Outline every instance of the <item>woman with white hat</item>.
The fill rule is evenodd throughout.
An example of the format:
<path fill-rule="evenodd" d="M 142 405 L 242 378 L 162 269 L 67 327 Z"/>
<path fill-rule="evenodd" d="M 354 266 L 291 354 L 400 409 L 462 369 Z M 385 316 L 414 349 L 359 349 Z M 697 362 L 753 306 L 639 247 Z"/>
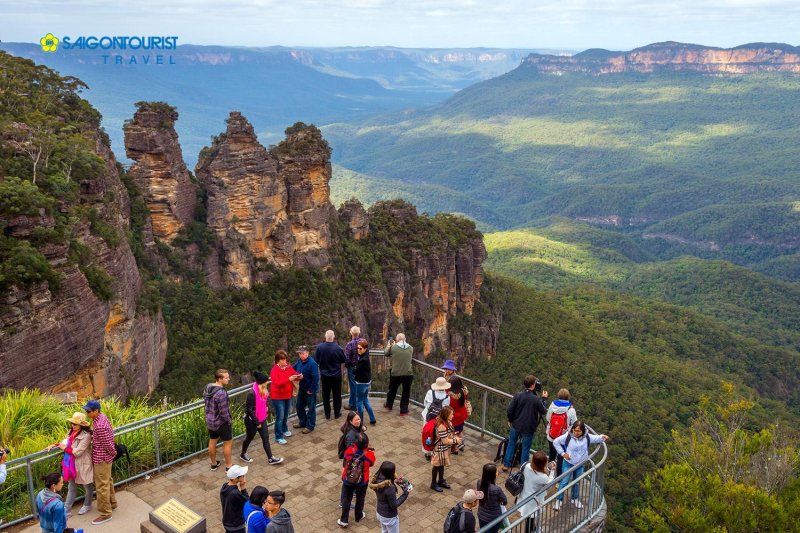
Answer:
<path fill-rule="evenodd" d="M 71 508 L 77 496 L 77 484 L 83 485 L 85 492 L 84 502 L 78 513 L 80 515 L 86 514 L 90 509 L 93 496 L 93 465 L 91 457 L 92 453 L 90 424 L 85 414 L 81 412 L 75 412 L 68 420 L 71 424 L 71 429 L 63 440 L 47 447 L 46 452 L 58 448 L 64 451 L 62 462 L 62 468 L 63 480 L 68 483 L 68 492 L 64 504 L 67 516 L 71 515 Z"/>

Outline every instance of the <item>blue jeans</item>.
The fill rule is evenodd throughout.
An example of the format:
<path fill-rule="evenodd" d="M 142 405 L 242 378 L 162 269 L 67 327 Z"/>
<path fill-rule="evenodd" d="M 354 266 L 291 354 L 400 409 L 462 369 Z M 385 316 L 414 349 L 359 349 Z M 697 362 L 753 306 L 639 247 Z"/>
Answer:
<path fill-rule="evenodd" d="M 512 462 L 516 448 L 517 437 L 521 435 L 521 446 L 520 465 L 521 465 L 528 461 L 533 438 L 533 433 L 520 433 L 512 427 L 510 430 L 509 441 L 503 461 L 504 466 L 509 468 L 512 466 Z"/>
<path fill-rule="evenodd" d="M 285 433 L 288 432 L 287 420 L 291 407 L 291 399 L 279 400 L 272 399 L 273 407 L 275 414 L 274 431 L 276 440 L 284 438 Z"/>
<path fill-rule="evenodd" d="M 560 493 L 557 497 L 558 501 L 563 501 L 564 497 L 564 493 L 562 491 L 572 479 L 578 478 L 579 476 L 583 474 L 585 467 L 583 463 L 570 475 L 564 476 L 559 482 L 558 489 Z M 575 483 L 571 488 L 571 499 L 575 500 L 579 498 L 579 483 Z M 562 471 L 565 472 L 572 468 L 574 465 L 570 463 L 565 459 L 563 461 Z"/>
<path fill-rule="evenodd" d="M 352 406 L 355 407 L 357 406 L 356 393 L 356 384 L 354 374 L 354 368 L 347 368 L 347 372 L 349 388 L 350 393 L 348 407 Z"/>
<path fill-rule="evenodd" d="M 364 418 L 363 415 L 363 410 L 366 409 L 370 418 L 370 422 L 375 422 L 376 419 L 368 398 L 369 389 L 371 384 L 356 384 L 356 389 L 357 393 L 356 398 L 356 404 L 357 412 L 363 423 Z"/>
<path fill-rule="evenodd" d="M 308 394 L 307 392 L 300 391 L 298 394 L 296 404 L 296 409 L 299 425 L 311 430 L 315 429 L 316 417 L 316 393 L 312 394 Z"/>

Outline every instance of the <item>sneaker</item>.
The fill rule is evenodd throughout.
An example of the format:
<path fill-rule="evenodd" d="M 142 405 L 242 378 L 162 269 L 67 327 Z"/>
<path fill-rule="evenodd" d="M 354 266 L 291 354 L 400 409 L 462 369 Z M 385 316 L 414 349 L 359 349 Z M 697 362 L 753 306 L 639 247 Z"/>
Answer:
<path fill-rule="evenodd" d="M 337 522 L 338 525 L 343 528 L 347 528 L 349 525 L 349 523 L 348 522 L 344 522 L 340 519 L 338 519 Z"/>
<path fill-rule="evenodd" d="M 571 502 L 575 507 L 579 509 L 583 508 L 583 505 L 580 500 L 576 499 L 572 499 Z"/>
<path fill-rule="evenodd" d="M 554 509 L 555 511 L 559 511 L 562 505 L 562 501 L 560 500 L 556 500 L 554 504 Z"/>
<path fill-rule="evenodd" d="M 225 468 L 225 472 L 227 473 L 230 467 L 226 466 Z"/>
<path fill-rule="evenodd" d="M 277 444 L 284 445 L 288 444 L 287 443 L 287 441 L 285 439 L 281 438 L 280 439 L 276 439 Z"/>
<path fill-rule="evenodd" d="M 281 457 L 279 457 L 274 456 L 269 458 L 268 463 L 271 465 L 276 465 L 282 463 L 284 459 Z"/>
<path fill-rule="evenodd" d="M 366 512 L 363 512 L 362 510 L 361 517 L 356 520 L 358 522 L 366 518 Z"/>
<path fill-rule="evenodd" d="M 399 416 L 409 416 L 410 413 L 407 411 L 405 412 L 401 412 L 400 411 Z"/>
<path fill-rule="evenodd" d="M 313 430 L 314 429 L 304 428 L 302 432 L 300 433 L 304 434 L 308 434 L 312 432 Z"/>
<path fill-rule="evenodd" d="M 210 468 L 212 471 L 216 471 L 220 465 L 222 461 L 218 461 L 214 464 L 212 464 L 211 463 Z"/>
<path fill-rule="evenodd" d="M 87 505 L 83 505 L 78 512 L 78 515 L 83 515 L 89 512 L 91 508 L 91 506 Z"/>
<path fill-rule="evenodd" d="M 99 516 L 94 519 L 90 522 L 94 525 L 100 525 L 109 521 L 112 520 L 112 516 L 108 515 L 110 516 Z"/>
<path fill-rule="evenodd" d="M 241 460 L 248 463 L 252 463 L 253 461 L 253 459 L 249 457 L 246 453 L 243 453 L 239 456 Z"/>
<path fill-rule="evenodd" d="M 290 437 L 292 436 L 292 432 L 291 431 L 287 431 L 283 433 L 284 438 L 285 437 Z"/>
<path fill-rule="evenodd" d="M 504 465 L 501 467 L 501 471 L 503 472 L 507 472 L 509 471 L 509 467 L 508 467 Z"/>

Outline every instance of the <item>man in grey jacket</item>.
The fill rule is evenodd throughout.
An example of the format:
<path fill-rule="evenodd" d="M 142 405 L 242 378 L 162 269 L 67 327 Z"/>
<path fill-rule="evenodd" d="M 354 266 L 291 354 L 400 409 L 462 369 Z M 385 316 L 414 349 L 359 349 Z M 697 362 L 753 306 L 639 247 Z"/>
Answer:
<path fill-rule="evenodd" d="M 267 526 L 266 533 L 294 533 L 295 530 L 291 521 L 291 516 L 287 510 L 282 507 L 285 501 L 285 492 L 280 490 L 270 492 L 267 498 L 265 507 L 270 518 L 270 522 Z"/>
<path fill-rule="evenodd" d="M 402 390 L 400 402 L 400 416 L 406 416 L 409 412 L 409 403 L 411 386 L 413 379 L 412 359 L 413 355 L 413 347 L 406 342 L 406 336 L 402 333 L 398 333 L 395 338 L 396 342 L 389 345 L 384 354 L 392 358 L 391 370 L 386 402 L 384 406 L 384 410 L 391 411 L 393 408 L 393 404 L 399 387 L 402 385 Z"/>

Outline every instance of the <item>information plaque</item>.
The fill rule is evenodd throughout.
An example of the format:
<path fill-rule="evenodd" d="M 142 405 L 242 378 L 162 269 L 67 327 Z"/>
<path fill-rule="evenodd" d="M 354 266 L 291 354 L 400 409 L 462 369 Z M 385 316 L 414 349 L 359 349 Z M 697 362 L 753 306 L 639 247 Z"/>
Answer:
<path fill-rule="evenodd" d="M 197 514 L 175 498 L 173 497 L 149 513 L 150 521 L 167 533 L 202 533 L 206 532 L 206 522 L 205 518 Z"/>

